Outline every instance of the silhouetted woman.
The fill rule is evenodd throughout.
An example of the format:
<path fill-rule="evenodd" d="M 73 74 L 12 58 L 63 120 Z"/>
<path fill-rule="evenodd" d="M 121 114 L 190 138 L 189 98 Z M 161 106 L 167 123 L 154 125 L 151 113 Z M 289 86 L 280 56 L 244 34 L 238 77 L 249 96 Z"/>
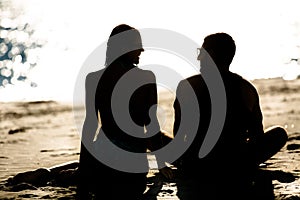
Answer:
<path fill-rule="evenodd" d="M 97 199 L 139 199 L 142 195 L 146 188 L 146 177 L 147 173 L 130 173 L 115 169 L 107 165 L 96 159 L 93 144 L 101 145 L 101 136 L 106 136 L 113 144 L 122 149 L 129 152 L 142 153 L 146 153 L 147 149 L 152 150 L 161 146 L 160 141 L 157 136 L 149 139 L 141 138 L 147 133 L 155 134 L 161 132 L 156 115 L 157 91 L 155 75 L 151 71 L 139 69 L 137 66 L 140 54 L 144 51 L 139 31 L 132 27 L 125 24 L 122 24 L 115 27 L 112 31 L 107 44 L 106 59 L 105 68 L 101 70 L 88 74 L 86 78 L 86 116 L 83 128 L 80 158 L 80 178 L 79 191 L 82 198 L 86 199 L 90 191 L 96 194 Z M 96 139 L 94 140 L 98 126 L 100 120 L 101 126 Z M 115 159 L 111 152 L 107 150 L 107 155 Z M 147 158 L 145 157 L 145 164 L 147 164 Z"/>

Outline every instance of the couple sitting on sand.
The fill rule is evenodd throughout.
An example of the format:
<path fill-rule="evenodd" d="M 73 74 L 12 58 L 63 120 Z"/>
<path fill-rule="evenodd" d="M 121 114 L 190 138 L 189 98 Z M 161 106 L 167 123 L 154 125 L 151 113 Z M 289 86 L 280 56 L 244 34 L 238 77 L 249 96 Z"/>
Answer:
<path fill-rule="evenodd" d="M 215 33 L 205 37 L 198 58 L 201 63 L 201 73 L 181 81 L 176 89 L 176 98 L 173 105 L 175 114 L 173 138 L 190 144 L 184 153 L 172 164 L 177 167 L 176 174 L 168 167 L 164 166 L 165 160 L 158 160 L 160 172 L 167 178 L 188 183 L 191 179 L 187 194 L 181 199 L 219 199 L 219 197 L 233 199 L 244 199 L 250 197 L 251 190 L 247 190 L 253 183 L 253 179 L 256 175 L 259 165 L 269 159 L 283 147 L 288 139 L 286 130 L 278 126 L 264 131 L 258 93 L 253 85 L 235 73 L 230 72 L 229 67 L 235 54 L 236 48 L 235 43 L 231 36 L 225 33 Z M 155 151 L 169 144 L 172 138 L 167 138 L 160 130 L 156 114 L 157 108 L 157 89 L 155 75 L 150 71 L 137 68 L 140 54 L 144 51 L 140 34 L 138 30 L 125 24 L 120 24 L 113 29 L 107 43 L 106 59 L 105 68 L 89 74 L 86 78 L 86 117 L 83 128 L 79 168 L 80 180 L 78 195 L 80 199 L 89 199 L 92 195 L 98 199 L 143 199 L 143 194 L 146 188 L 146 171 L 138 170 L 131 172 L 125 170 L 127 160 L 123 157 L 117 157 L 113 146 L 106 148 L 108 140 L 117 147 L 126 151 L 144 155 L 148 150 Z M 207 145 L 213 147 L 205 156 L 199 157 L 200 150 Z M 222 79 L 222 88 L 212 91 L 212 84 Z M 224 95 L 221 99 L 225 109 L 218 105 L 218 91 Z M 120 166 L 114 165 L 114 161 L 105 160 L 105 156 L 118 161 Z M 223 126 L 219 134 L 214 128 L 219 123 Z M 190 125 L 197 125 L 196 133 L 193 135 Z M 215 78 L 214 64 L 218 72 L 219 78 Z M 227 112 L 219 112 L 219 107 Z M 212 134 L 209 140 L 207 133 Z M 101 128 L 97 129 L 100 121 Z M 95 134 L 98 130 L 98 133 L 95 140 Z M 98 151 L 102 151 L 100 157 Z M 208 143 L 214 141 L 214 144 Z"/>

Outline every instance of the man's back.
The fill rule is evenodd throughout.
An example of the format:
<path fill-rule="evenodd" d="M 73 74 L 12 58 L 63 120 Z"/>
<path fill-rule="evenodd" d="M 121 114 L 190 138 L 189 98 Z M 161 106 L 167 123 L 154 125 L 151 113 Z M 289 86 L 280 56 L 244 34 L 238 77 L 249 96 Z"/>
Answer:
<path fill-rule="evenodd" d="M 223 130 L 219 139 L 210 153 L 205 158 L 201 159 L 198 158 L 198 154 L 209 125 L 211 116 L 211 101 L 209 91 L 205 82 L 201 75 L 196 75 L 180 82 L 176 94 L 179 97 L 183 95 L 187 98 L 193 95 L 186 94 L 185 85 L 189 84 L 194 90 L 197 97 L 200 114 L 200 119 L 198 131 L 196 137 L 189 148 L 182 157 L 182 162 L 185 168 L 202 168 L 207 169 L 222 168 L 226 170 L 232 166 L 227 164 L 230 162 L 236 162 L 240 164 L 245 161 L 243 153 L 243 148 L 250 134 L 254 135 L 263 133 L 261 112 L 259 106 L 259 101 L 257 93 L 254 87 L 247 81 L 238 75 L 230 72 L 227 74 L 222 76 L 226 92 L 227 107 L 226 110 L 226 118 Z M 174 103 L 175 116 L 174 133 L 175 135 L 180 122 L 180 107 L 185 106 L 194 106 L 186 103 L 186 105 L 182 105 L 176 100 Z M 189 102 L 188 100 L 183 102 Z"/>

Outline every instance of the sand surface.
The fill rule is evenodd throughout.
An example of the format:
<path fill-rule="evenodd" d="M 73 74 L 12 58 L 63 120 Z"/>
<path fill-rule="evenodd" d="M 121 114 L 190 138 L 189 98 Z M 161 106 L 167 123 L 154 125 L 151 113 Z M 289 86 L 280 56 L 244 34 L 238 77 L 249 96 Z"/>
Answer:
<path fill-rule="evenodd" d="M 73 199 L 75 195 L 75 190 L 74 186 L 59 187 L 53 186 L 46 186 L 26 189 L 14 192 L 8 189 L 3 185 L 8 178 L 14 176 L 19 173 L 34 170 L 40 168 L 46 168 L 66 162 L 73 161 L 78 161 L 80 146 L 80 137 L 74 120 L 72 106 L 71 104 L 52 101 L 42 101 L 40 102 L 12 102 L 0 103 L 0 181 L 0 199 Z M 295 181 L 288 183 L 283 183 L 277 180 L 273 181 L 275 195 L 277 199 L 300 199 L 300 162 L 300 80 L 285 81 L 281 79 L 252 80 L 259 92 L 264 119 L 264 124 L 265 128 L 276 124 L 284 126 L 289 131 L 289 140 L 285 147 L 277 154 L 264 164 L 264 168 L 272 170 L 278 170 L 290 173 L 296 177 Z M 171 108 L 173 99 L 172 95 L 165 93 L 159 94 L 160 104 L 159 117 L 163 129 L 169 132 L 172 130 L 172 112 Z M 155 180 L 161 184 L 157 192 L 157 199 L 179 199 L 176 195 L 176 183 L 160 181 Z"/>

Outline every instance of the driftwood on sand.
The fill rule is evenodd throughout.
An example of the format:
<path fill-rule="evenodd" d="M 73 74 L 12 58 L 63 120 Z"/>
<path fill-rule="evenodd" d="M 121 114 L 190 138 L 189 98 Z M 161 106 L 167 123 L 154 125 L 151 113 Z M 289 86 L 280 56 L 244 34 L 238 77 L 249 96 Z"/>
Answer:
<path fill-rule="evenodd" d="M 7 190 L 15 191 L 19 191 L 29 189 L 37 189 L 35 188 L 49 185 L 54 186 L 65 186 L 76 185 L 78 180 L 78 169 L 79 161 L 70 161 L 72 162 L 61 163 L 63 164 L 53 166 L 49 168 L 39 168 L 35 170 L 23 172 L 19 173 L 12 177 L 8 178 L 5 184 Z"/>

